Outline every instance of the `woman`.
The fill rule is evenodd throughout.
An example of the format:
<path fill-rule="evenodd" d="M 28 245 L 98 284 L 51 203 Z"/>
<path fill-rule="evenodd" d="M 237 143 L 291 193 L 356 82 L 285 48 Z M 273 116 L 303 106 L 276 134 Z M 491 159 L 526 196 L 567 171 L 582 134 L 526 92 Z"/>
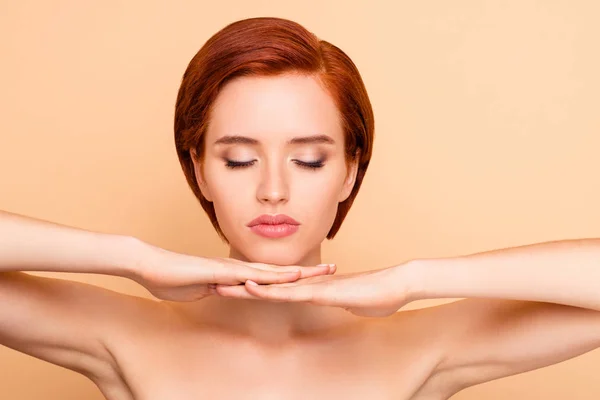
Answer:
<path fill-rule="evenodd" d="M 353 63 L 339 48 L 318 39 L 295 22 L 273 18 L 252 18 L 231 24 L 213 36 L 193 58 L 184 75 L 177 101 L 175 121 L 176 148 L 188 182 L 220 236 L 230 245 L 229 259 L 210 259 L 173 253 L 133 238 L 86 231 L 8 213 L 0 214 L 0 344 L 78 372 L 92 379 L 108 399 L 140 399 L 253 398 L 444 399 L 469 386 L 560 362 L 596 348 L 600 342 L 599 239 L 586 239 L 544 243 L 444 259 L 414 260 L 387 268 L 349 275 L 335 275 L 335 266 L 321 264 L 321 242 L 335 237 L 359 189 L 371 157 L 374 129 L 373 114 L 364 85 Z M 32 270 L 110 274 L 130 278 L 147 288 L 160 302 L 124 295 L 90 285 L 23 274 Z M 402 306 L 418 298 L 473 298 L 430 308 L 396 313 Z"/>

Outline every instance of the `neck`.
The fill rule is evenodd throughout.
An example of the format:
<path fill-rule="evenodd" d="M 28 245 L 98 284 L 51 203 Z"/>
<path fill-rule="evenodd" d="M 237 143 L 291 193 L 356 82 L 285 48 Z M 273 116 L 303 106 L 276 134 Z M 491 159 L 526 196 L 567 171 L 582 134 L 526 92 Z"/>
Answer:
<path fill-rule="evenodd" d="M 197 305 L 202 323 L 214 327 L 269 343 L 289 340 L 295 337 L 329 331 L 353 321 L 355 317 L 342 309 L 315 305 L 303 302 L 274 302 L 257 299 L 242 299 L 228 298 L 214 295 L 199 301 Z M 306 266 L 321 264 L 321 250 L 319 246 L 297 262 L 274 265 L 291 265 Z M 230 247 L 229 257 L 246 262 L 260 262 L 250 260 L 237 250 Z M 275 263 L 271 260 L 267 260 L 271 264 Z"/>

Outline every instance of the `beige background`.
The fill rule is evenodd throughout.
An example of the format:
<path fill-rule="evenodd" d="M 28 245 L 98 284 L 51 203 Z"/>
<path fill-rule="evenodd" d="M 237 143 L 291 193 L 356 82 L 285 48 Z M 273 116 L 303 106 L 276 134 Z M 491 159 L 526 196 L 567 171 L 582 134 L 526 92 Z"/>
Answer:
<path fill-rule="evenodd" d="M 133 235 L 169 249 L 200 255 L 226 255 L 226 251 L 187 186 L 174 152 L 172 122 L 176 92 L 186 64 L 208 38 L 231 21 L 254 16 L 275 16 L 293 19 L 344 50 L 357 64 L 370 94 L 376 117 L 376 140 L 373 160 L 363 188 L 337 238 L 324 246 L 325 261 L 337 262 L 341 272 L 381 268 L 416 257 L 442 257 L 556 239 L 600 236 L 599 127 L 600 59 L 598 49 L 600 7 L 596 1 L 456 1 L 350 2 L 346 0 L 323 2 L 225 1 L 221 3 L 193 1 L 1 1 L 0 6 L 0 209 L 94 230 Z M 596 351 L 557 365 L 476 386 L 460 393 L 452 399 L 597 399 L 600 395 L 598 372 L 600 354 Z M 102 399 L 100 393 L 91 382 L 73 372 L 5 348 L 0 348 L 0 399 Z M 77 274 L 55 274 L 60 277 L 89 282 L 123 292 L 149 296 L 144 288 L 118 277 Z M 451 300 L 434 300 L 409 305 L 418 308 Z"/>

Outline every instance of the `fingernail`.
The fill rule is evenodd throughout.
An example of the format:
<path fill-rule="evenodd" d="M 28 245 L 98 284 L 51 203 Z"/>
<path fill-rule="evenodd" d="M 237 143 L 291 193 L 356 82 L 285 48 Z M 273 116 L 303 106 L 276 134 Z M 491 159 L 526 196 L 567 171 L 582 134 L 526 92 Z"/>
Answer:
<path fill-rule="evenodd" d="M 247 280 L 246 283 L 248 283 L 248 284 L 253 286 L 257 286 L 259 285 L 255 282 L 251 280 Z"/>
<path fill-rule="evenodd" d="M 293 269 L 293 270 L 285 272 L 285 273 L 294 274 L 300 273 L 302 271 L 299 269 Z"/>
<path fill-rule="evenodd" d="M 317 267 L 321 267 L 330 266 L 330 264 L 318 264 Z"/>

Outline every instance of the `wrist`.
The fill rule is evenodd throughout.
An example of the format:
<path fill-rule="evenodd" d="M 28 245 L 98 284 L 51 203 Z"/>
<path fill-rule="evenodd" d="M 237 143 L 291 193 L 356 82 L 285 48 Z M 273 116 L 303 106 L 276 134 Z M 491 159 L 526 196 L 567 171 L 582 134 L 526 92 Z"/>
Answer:
<path fill-rule="evenodd" d="M 407 303 L 414 301 L 423 299 L 424 292 L 422 274 L 423 269 L 427 260 L 423 259 L 413 259 L 395 267 L 397 274 L 399 284 L 404 294 Z"/>
<path fill-rule="evenodd" d="M 143 274 L 144 268 L 147 268 L 152 262 L 155 257 L 155 253 L 152 245 L 134 236 L 114 235 L 115 245 L 119 250 L 116 253 L 120 255 L 113 265 L 115 269 L 114 274 L 126 278 L 136 281 Z"/>

